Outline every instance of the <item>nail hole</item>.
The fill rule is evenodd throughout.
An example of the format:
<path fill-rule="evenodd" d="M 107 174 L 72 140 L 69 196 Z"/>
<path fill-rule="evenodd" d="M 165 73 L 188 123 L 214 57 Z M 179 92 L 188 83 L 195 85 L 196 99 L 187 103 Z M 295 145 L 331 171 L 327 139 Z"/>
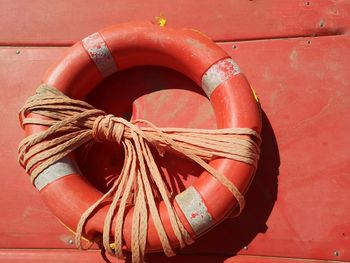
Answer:
<path fill-rule="evenodd" d="M 21 53 L 20 50 L 16 50 L 16 54 L 20 54 Z"/>
<path fill-rule="evenodd" d="M 235 49 L 238 47 L 235 45 L 233 45 L 232 48 Z"/>
<path fill-rule="evenodd" d="M 307 4 L 305 5 L 310 6 L 311 3 L 309 1 L 305 3 Z"/>
<path fill-rule="evenodd" d="M 308 39 L 307 44 L 311 44 L 311 41 L 309 40 Z"/>
<path fill-rule="evenodd" d="M 334 251 L 334 256 L 339 256 L 340 255 L 339 251 Z"/>
<path fill-rule="evenodd" d="M 319 25 L 322 29 L 324 26 L 324 22 L 325 21 L 321 20 Z"/>

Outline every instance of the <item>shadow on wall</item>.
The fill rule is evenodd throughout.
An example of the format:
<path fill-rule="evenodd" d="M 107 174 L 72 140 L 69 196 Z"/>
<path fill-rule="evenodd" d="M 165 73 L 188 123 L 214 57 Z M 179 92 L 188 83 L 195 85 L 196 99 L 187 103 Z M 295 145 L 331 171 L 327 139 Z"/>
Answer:
<path fill-rule="evenodd" d="M 228 218 L 217 227 L 202 237 L 193 245 L 185 250 L 188 252 L 197 253 L 218 254 L 233 255 L 237 253 L 250 243 L 258 233 L 264 233 L 269 230 L 266 224 L 277 198 L 278 188 L 278 178 L 280 162 L 278 146 L 274 132 L 266 114 L 262 111 L 262 119 L 263 123 L 262 132 L 262 136 L 261 155 L 257 172 L 250 188 L 246 196 L 246 207 L 240 216 L 236 218 Z"/>

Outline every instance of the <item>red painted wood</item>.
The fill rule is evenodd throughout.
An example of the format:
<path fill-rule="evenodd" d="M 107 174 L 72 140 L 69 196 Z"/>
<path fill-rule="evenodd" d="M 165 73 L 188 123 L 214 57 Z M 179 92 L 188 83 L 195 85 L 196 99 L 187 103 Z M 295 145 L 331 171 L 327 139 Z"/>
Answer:
<path fill-rule="evenodd" d="M 2 87 L 2 91 L 0 97 L 0 114 L 2 117 L 3 127 L 0 131 L 0 147 L 1 151 L 0 166 L 1 170 L 0 203 L 0 207 L 6 210 L 2 215 L 0 222 L 0 234 L 1 232 L 0 245 L 1 248 L 44 247 L 68 247 L 68 240 L 72 237 L 69 232 L 64 230 L 56 220 L 54 216 L 47 210 L 40 199 L 38 194 L 30 184 L 29 179 L 25 174 L 20 166 L 16 163 L 17 145 L 24 134 L 18 128 L 18 121 L 17 114 L 26 99 L 34 90 L 41 76 L 49 65 L 62 51 L 62 49 L 50 48 L 42 49 L 32 48 L 21 50 L 21 54 L 16 54 L 16 49 L 8 48 L 2 48 L 0 52 L 1 56 L 0 63 L 0 82 Z"/>
<path fill-rule="evenodd" d="M 326 35 L 342 34 L 350 30 L 350 2 L 345 0 L 341 1 L 325 0 L 320 1 L 312 0 L 298 0 L 288 1 L 272 0 L 256 1 L 222 0 L 214 3 L 210 0 L 196 1 L 167 1 L 153 0 L 149 1 L 133 0 L 129 1 L 115 0 L 109 0 L 101 2 L 97 0 L 50 1 L 40 0 L 23 1 L 3 0 L 1 4 L 0 13 L 1 20 L 0 27 L 0 44 L 5 45 L 69 45 L 101 28 L 114 24 L 134 20 L 152 20 L 162 12 L 166 17 L 170 26 L 180 28 L 184 27 L 198 29 L 218 41 L 287 37 L 296 36 Z"/>
<path fill-rule="evenodd" d="M 42 249 L 44 250 L 11 250 L 7 249 L 0 251 L 0 263 L 10 262 L 15 263 L 19 263 L 24 261 L 30 263 L 63 263 L 67 262 L 88 263 L 101 263 L 110 262 L 123 263 L 123 260 L 117 260 L 108 256 L 106 261 L 102 257 L 100 251 L 92 250 L 88 251 L 66 250 Z M 334 262 L 342 263 L 343 261 L 306 260 L 287 258 L 279 258 L 256 256 L 236 256 L 228 258 L 224 256 L 214 255 L 178 255 L 172 258 L 168 258 L 160 254 L 151 254 L 146 257 L 147 262 L 158 263 L 173 263 L 180 262 L 203 263 L 266 263 L 299 263 L 304 262 L 311 263 Z"/>
<path fill-rule="evenodd" d="M 62 263 L 66 262 L 87 263 L 102 263 L 106 262 L 101 256 L 100 252 L 95 250 L 86 251 L 70 250 L 45 249 L 23 250 L 24 249 L 18 250 L 7 249 L 0 251 L 0 263 L 10 262 L 17 263 L 23 262 L 34 263 Z M 118 263 L 122 263 L 125 261 L 113 259 L 113 262 Z"/>
<path fill-rule="evenodd" d="M 237 61 L 258 93 L 265 113 L 264 117 L 262 162 L 247 198 L 248 204 L 240 218 L 228 220 L 181 253 L 232 255 L 237 252 L 244 254 L 289 257 L 350 260 L 350 230 L 349 177 L 350 155 L 348 131 L 350 127 L 349 113 L 350 107 L 350 77 L 349 73 L 350 45 L 350 36 L 303 38 L 286 40 L 256 41 L 222 44 Z M 1 176 L 0 206 L 3 210 L 0 225 L 1 239 L 0 248 L 67 248 L 71 235 L 63 228 L 43 205 L 28 178 L 16 162 L 16 147 L 23 134 L 18 127 L 16 113 L 33 90 L 50 63 L 62 52 L 64 48 L 20 48 L 20 55 L 12 48 L 2 48 L 0 52 L 0 78 L 3 88 L 0 97 L 0 113 L 7 129 L 0 129 L 0 146 L 3 154 L 0 160 Z M 209 102 L 200 95 L 193 84 L 173 72 L 154 68 L 126 72 L 108 79 L 95 94 L 92 100 L 98 107 L 106 99 L 105 107 L 113 109 L 113 95 L 102 90 L 120 90 L 128 84 L 131 90 L 137 90 L 139 81 L 148 85 L 150 94 L 135 93 L 119 105 L 126 117 L 130 111 L 129 102 L 142 95 L 134 104 L 134 113 L 165 125 L 182 118 L 188 118 L 180 125 L 203 125 L 212 118 Z M 185 180 L 176 182 L 187 184 L 193 180 L 196 170 L 180 171 Z M 196 114 L 194 106 L 187 111 L 183 110 L 194 102 L 202 106 Z M 162 105 L 172 109 L 168 114 L 160 112 Z M 116 161 L 111 158 L 105 163 L 106 168 Z M 210 112 L 208 118 L 200 120 L 204 113 Z M 339 251 L 339 256 L 334 256 L 335 251 Z M 248 244 L 248 251 L 242 248 Z M 170 91 L 162 90 L 176 87 Z M 197 122 L 188 124 L 193 119 Z M 132 76 L 130 82 L 125 81 Z M 178 91 L 182 86 L 186 89 Z"/>

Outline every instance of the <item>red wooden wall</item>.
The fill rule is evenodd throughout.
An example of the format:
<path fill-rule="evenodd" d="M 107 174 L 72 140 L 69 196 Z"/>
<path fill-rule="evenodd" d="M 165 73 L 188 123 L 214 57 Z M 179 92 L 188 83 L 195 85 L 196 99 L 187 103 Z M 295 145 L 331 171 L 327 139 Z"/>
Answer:
<path fill-rule="evenodd" d="M 132 20 L 151 20 L 162 12 L 167 19 L 169 27 L 196 28 L 210 36 L 236 60 L 259 95 L 264 114 L 262 157 L 256 178 L 247 196 L 247 207 L 238 219 L 228 219 L 193 245 L 179 252 L 179 256 L 166 260 L 160 255 L 154 255 L 148 260 L 161 262 L 292 262 L 296 259 L 312 259 L 314 263 L 326 260 L 350 261 L 350 77 L 350 1 L 336 1 L 326 0 L 312 1 L 254 0 L 250 1 L 226 0 L 219 1 L 102 1 L 24 1 L 1 0 L 0 7 L 0 112 L 3 121 L 0 133 L 1 164 L 0 205 L 2 212 L 0 223 L 0 262 L 14 261 L 49 262 L 104 262 L 98 251 L 80 252 L 75 250 L 71 235 L 46 208 L 16 160 L 17 146 L 23 134 L 18 125 L 17 113 L 27 97 L 32 94 L 45 70 L 69 45 L 104 26 Z M 134 115 L 146 118 L 160 125 L 213 126 L 210 104 L 192 82 L 172 70 L 151 67 L 121 72 L 103 82 L 89 99 L 96 105 L 117 114 L 127 114 L 134 100 Z M 185 186 L 197 178 L 185 175 L 190 171 L 179 171 L 179 175 Z M 192 104 L 198 106 L 192 118 L 180 123 Z M 116 88 L 124 88 L 122 94 L 109 95 Z M 167 98 L 162 105 L 148 102 L 157 101 L 163 96 Z M 91 171 L 98 171 L 102 168 L 92 162 Z M 181 104 L 184 108 L 175 108 Z M 204 112 L 207 118 L 201 118 Z M 123 106 L 117 109 L 116 104 Z"/>

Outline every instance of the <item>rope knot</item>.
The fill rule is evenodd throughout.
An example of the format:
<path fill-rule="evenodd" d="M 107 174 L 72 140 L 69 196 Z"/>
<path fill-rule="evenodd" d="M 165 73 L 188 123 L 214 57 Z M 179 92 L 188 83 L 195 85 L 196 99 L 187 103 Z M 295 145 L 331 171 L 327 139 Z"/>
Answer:
<path fill-rule="evenodd" d="M 107 114 L 109 115 L 103 115 L 96 118 L 93 124 L 92 131 L 92 135 L 95 141 L 100 142 L 108 141 L 112 142 L 116 142 L 120 144 L 124 134 L 124 130 L 125 126 L 121 118 L 116 117 L 111 114 Z"/>

